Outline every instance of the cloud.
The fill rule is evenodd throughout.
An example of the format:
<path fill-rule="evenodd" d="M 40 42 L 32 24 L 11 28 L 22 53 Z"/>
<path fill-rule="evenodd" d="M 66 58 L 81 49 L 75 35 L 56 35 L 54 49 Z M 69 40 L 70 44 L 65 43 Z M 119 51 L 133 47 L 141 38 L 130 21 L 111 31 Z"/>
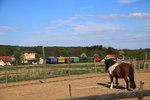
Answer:
<path fill-rule="evenodd" d="M 80 8 L 81 10 L 85 10 L 93 8 L 92 6 L 88 6 L 86 7 L 82 7 Z"/>
<path fill-rule="evenodd" d="M 146 19 L 150 19 L 150 13 L 132 13 L 127 16 L 129 18 L 137 18 Z"/>
<path fill-rule="evenodd" d="M 45 29 L 41 31 L 31 32 L 34 34 L 39 34 L 40 35 L 47 34 L 49 31 L 57 29 L 54 27 L 45 27 Z"/>
<path fill-rule="evenodd" d="M 136 34 L 132 37 L 137 38 L 145 38 L 149 37 L 149 35 L 143 34 Z"/>
<path fill-rule="evenodd" d="M 55 30 L 54 32 L 50 31 L 44 31 L 43 29 L 43 32 L 33 32 L 36 33 L 31 35 L 34 35 L 29 37 L 31 38 L 28 38 L 28 41 L 34 41 L 33 43 L 37 44 L 39 43 L 43 43 L 51 45 L 62 45 L 60 44 L 66 45 L 70 45 L 70 40 L 73 45 L 79 45 L 77 44 L 82 42 L 86 44 L 86 42 L 84 41 L 91 42 L 96 42 L 100 40 L 107 40 L 115 34 L 117 33 L 129 31 L 129 29 L 122 27 L 119 25 L 109 23 L 105 23 L 89 22 L 84 22 L 80 23 L 74 23 L 70 24 L 69 29 L 68 31 L 68 27 L 66 27 L 62 29 L 66 31 L 61 31 L 61 36 L 60 34 L 60 30 Z M 109 35 L 113 35 L 111 36 L 109 37 Z M 77 42 L 78 40 L 78 43 Z"/>
<path fill-rule="evenodd" d="M 114 20 L 119 18 L 119 16 L 115 14 L 111 14 L 109 15 L 96 15 L 95 17 L 102 19 L 105 19 Z"/>
<path fill-rule="evenodd" d="M 6 26 L 0 26 L 0 30 L 6 31 L 10 31 L 15 30 L 18 28 L 14 28 Z"/>
<path fill-rule="evenodd" d="M 117 0 L 117 3 L 126 4 L 132 3 L 138 1 L 136 0 Z"/>
<path fill-rule="evenodd" d="M 111 20 L 118 19 L 119 16 L 115 14 L 109 14 L 107 15 L 77 15 L 75 16 L 79 18 L 77 19 L 81 19 L 85 18 L 83 19 L 88 18 L 86 19 L 90 18 L 101 19 L 106 19 Z"/>
<path fill-rule="evenodd" d="M 0 32 L 0 35 L 4 34 L 4 32 Z"/>
<path fill-rule="evenodd" d="M 100 19 L 113 20 L 115 20 L 119 18 L 119 16 L 115 14 L 112 14 L 108 15 L 75 15 L 71 17 L 67 18 L 69 19 L 61 20 L 59 19 L 50 21 L 55 24 L 61 25 L 65 25 L 75 22 L 84 20 L 95 19 L 99 20 Z"/>
<path fill-rule="evenodd" d="M 95 33 L 96 33 L 101 34 L 99 33 L 104 34 L 103 32 L 108 33 L 116 32 L 120 32 L 129 31 L 129 29 L 125 28 L 115 24 L 107 23 L 101 23 L 91 22 L 88 22 L 84 23 L 77 23 L 72 25 L 72 29 L 77 33 L 79 34 L 83 33 L 81 34 L 87 34 L 92 33 L 93 36 Z"/>
<path fill-rule="evenodd" d="M 52 23 L 54 23 L 62 25 L 67 24 L 79 19 L 81 19 L 85 16 L 78 15 L 74 15 L 76 16 L 69 17 L 68 19 L 64 20 L 53 20 Z"/>
<path fill-rule="evenodd" d="M 119 15 L 115 14 L 101 15 L 102 14 L 96 15 L 75 15 L 64 20 L 56 19 L 58 20 L 52 20 L 52 24 L 53 23 L 60 25 L 65 25 L 75 22 L 79 22 L 85 20 L 83 21 L 88 20 L 93 20 L 91 19 L 98 20 L 104 20 L 102 19 L 109 20 L 117 20 L 121 18 L 127 18 L 132 19 L 130 18 L 143 19 L 150 19 L 150 13 L 146 13 L 134 12 L 136 13 L 131 13 L 126 15 L 122 14 Z M 52 29 L 54 29 L 50 27 L 50 31 Z"/>
<path fill-rule="evenodd" d="M 115 23 L 119 20 L 120 21 L 123 19 L 130 21 L 132 18 L 136 18 L 130 16 L 132 15 L 136 16 L 132 13 L 128 13 L 130 14 L 110 14 L 104 15 L 100 14 L 94 15 L 76 15 L 69 17 L 64 20 L 63 19 L 59 20 L 53 20 L 54 23 L 53 24 L 52 22 L 50 27 L 46 27 L 42 30 L 38 32 L 33 32 L 36 34 L 32 34 L 33 36 L 30 35 L 27 41 L 29 42 L 23 44 L 27 44 L 31 43 L 34 45 L 41 44 L 55 46 L 77 46 L 86 45 L 97 44 L 101 43 L 109 46 L 109 45 L 117 47 L 117 46 L 122 48 L 129 47 L 131 48 L 138 45 L 135 44 L 142 43 L 144 43 L 143 44 L 148 42 L 150 38 L 150 35 L 145 31 L 149 31 L 150 29 L 148 26 L 144 28 L 138 29 L 133 26 L 134 27 L 129 27 L 130 25 L 121 22 L 119 23 Z M 136 32 L 134 31 L 139 32 L 136 34 L 131 34 L 132 32 Z M 141 17 L 137 17 L 136 20 L 140 18 L 141 20 Z M 144 32 L 142 33 L 140 35 L 140 32 Z M 130 46 L 131 42 L 133 44 Z M 147 34 L 143 34 L 143 33 L 147 33 Z M 144 45 L 140 45 L 138 46 L 142 46 Z M 140 14 L 143 15 L 143 13 Z M 50 31 L 53 30 L 55 31 Z"/>
<path fill-rule="evenodd" d="M 44 29 L 49 30 L 54 30 L 56 28 L 54 27 L 47 27 Z"/>
<path fill-rule="evenodd" d="M 93 45 L 101 43 L 102 44 L 106 46 L 111 46 L 119 48 L 138 48 L 143 46 L 143 48 L 145 47 L 149 47 L 148 43 L 147 46 L 146 43 L 150 41 L 150 35 L 148 34 L 131 34 L 132 30 L 120 25 L 120 24 L 107 23 L 89 22 L 81 22 L 79 23 L 74 23 L 70 24 L 69 29 L 71 30 L 66 30 L 69 28 L 64 28 L 64 31 L 57 30 L 53 32 L 51 31 L 47 31 L 43 30 L 43 32 L 34 32 L 38 34 L 35 35 L 35 34 L 30 35 L 23 44 L 26 45 L 38 45 L 57 46 L 78 46 Z M 140 31 L 140 29 L 139 29 L 136 31 Z M 144 27 L 143 29 L 145 29 Z M 129 34 L 126 34 L 127 33 Z"/>
<path fill-rule="evenodd" d="M 125 36 L 132 38 L 141 39 L 142 38 L 146 38 L 144 39 L 149 38 L 150 38 L 150 35 L 146 34 L 125 34 Z"/>
<path fill-rule="evenodd" d="M 139 31 L 150 32 L 150 27 L 147 27 L 142 29 Z"/>
<path fill-rule="evenodd" d="M 51 22 L 61 24 L 67 24 L 77 20 L 84 19 L 88 19 L 92 18 L 97 19 L 105 19 L 112 20 L 117 19 L 120 17 L 118 15 L 114 14 L 111 14 L 107 15 L 75 15 L 71 17 L 67 18 L 69 19 L 63 20 L 54 20 Z"/>
<path fill-rule="evenodd" d="M 45 34 L 45 32 L 32 32 L 35 34 Z"/>

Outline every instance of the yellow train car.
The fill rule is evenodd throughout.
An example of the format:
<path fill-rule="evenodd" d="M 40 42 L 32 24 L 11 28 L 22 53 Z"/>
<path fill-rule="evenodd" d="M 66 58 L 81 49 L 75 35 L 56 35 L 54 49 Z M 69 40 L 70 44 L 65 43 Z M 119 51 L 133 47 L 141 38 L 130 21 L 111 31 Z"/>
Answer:
<path fill-rule="evenodd" d="M 65 63 L 65 58 L 63 57 L 58 57 L 58 63 Z"/>

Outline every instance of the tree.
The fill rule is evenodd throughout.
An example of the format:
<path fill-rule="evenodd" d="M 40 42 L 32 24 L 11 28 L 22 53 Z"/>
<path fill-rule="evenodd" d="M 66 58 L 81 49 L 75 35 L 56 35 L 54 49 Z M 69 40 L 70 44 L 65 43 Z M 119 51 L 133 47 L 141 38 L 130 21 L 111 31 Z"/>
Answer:
<path fill-rule="evenodd" d="M 68 52 L 64 49 L 66 48 L 61 48 L 63 47 L 59 48 L 58 47 L 58 52 L 59 56 L 63 56 L 68 57 Z"/>
<path fill-rule="evenodd" d="M 16 46 L 15 48 L 14 55 L 16 61 L 16 65 L 17 64 L 21 63 L 22 58 L 21 51 L 20 47 Z"/>
<path fill-rule="evenodd" d="M 99 57 L 99 54 L 94 53 L 96 54 L 92 55 L 95 57 Z"/>
<path fill-rule="evenodd" d="M 116 54 L 117 52 L 114 48 L 110 47 L 108 47 L 106 51 L 107 54 Z"/>

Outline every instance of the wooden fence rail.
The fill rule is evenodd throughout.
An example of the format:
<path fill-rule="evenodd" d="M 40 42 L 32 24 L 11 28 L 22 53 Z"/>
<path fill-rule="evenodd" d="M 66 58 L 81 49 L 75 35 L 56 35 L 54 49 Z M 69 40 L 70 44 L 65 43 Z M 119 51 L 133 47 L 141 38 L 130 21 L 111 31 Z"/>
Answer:
<path fill-rule="evenodd" d="M 81 71 L 94 70 L 95 68 L 95 73 L 104 72 L 105 72 L 105 68 L 104 63 L 100 62 L 95 62 L 93 63 L 83 63 L 85 64 L 75 63 L 62 64 L 54 65 L 50 64 L 48 65 L 49 67 L 54 66 L 66 66 L 66 68 L 57 68 L 57 72 L 61 71 L 63 72 L 64 70 L 64 75 L 67 75 L 67 72 L 69 76 L 73 74 L 70 73 L 73 71 L 79 71 L 83 70 Z M 2 75 L 2 79 L 4 75 L 5 77 L 5 82 L 6 84 L 11 81 L 8 80 L 10 80 L 9 77 L 11 75 L 16 75 L 16 81 L 18 81 L 18 76 L 25 74 L 30 76 L 30 74 L 34 74 L 38 73 L 36 77 L 35 75 L 35 79 L 37 77 L 39 77 L 39 72 L 44 74 L 44 76 L 46 76 L 46 73 L 50 72 L 54 72 L 56 70 L 51 69 L 53 70 L 48 69 L 47 71 L 47 69 L 40 71 L 19 71 L 20 68 L 26 68 L 30 67 L 41 68 L 43 67 L 40 65 L 27 65 L 29 66 L 25 65 L 27 66 L 10 66 L 0 67 L 1 70 L 1 68 L 5 70 L 0 71 L 1 72 L 0 74 L 0 78 Z M 135 60 L 123 61 L 124 62 L 129 63 L 133 65 L 134 69 L 134 72 L 145 70 L 146 71 L 150 71 L 150 60 L 137 60 L 133 59 Z M 76 65 L 80 66 L 81 65 L 85 65 L 89 66 L 90 65 L 94 67 L 82 68 L 74 68 L 71 66 L 75 65 L 76 67 Z M 9 69 L 10 69 L 13 68 L 17 71 L 10 72 Z M 47 78 L 47 77 L 44 77 L 44 79 Z M 122 62 L 121 60 L 120 62 Z"/>
<path fill-rule="evenodd" d="M 118 99 L 133 98 L 138 98 L 146 96 L 150 96 L 150 90 L 139 90 L 135 91 L 124 92 L 116 93 L 109 94 L 97 95 L 90 96 L 80 97 L 72 98 L 60 99 L 56 99 L 59 100 L 107 100 Z"/>

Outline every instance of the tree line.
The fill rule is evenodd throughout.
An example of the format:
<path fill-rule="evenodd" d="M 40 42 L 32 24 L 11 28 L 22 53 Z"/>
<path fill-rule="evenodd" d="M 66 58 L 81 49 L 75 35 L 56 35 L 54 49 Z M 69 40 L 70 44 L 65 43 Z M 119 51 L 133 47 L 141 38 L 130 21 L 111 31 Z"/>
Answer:
<path fill-rule="evenodd" d="M 52 56 L 55 57 L 63 56 L 64 57 L 80 57 L 81 54 L 84 53 L 89 57 L 99 56 L 99 57 L 103 58 L 108 54 L 114 54 L 121 58 L 128 59 L 136 58 L 137 60 L 150 59 L 150 48 L 144 49 L 118 49 L 108 46 L 110 47 L 106 47 L 101 45 L 92 45 L 94 46 L 77 47 L 45 47 L 45 56 L 48 57 Z M 42 46 L 27 47 L 21 46 L 16 46 L 4 45 L 0 45 L 0 56 L 13 56 L 19 61 L 21 56 L 23 52 L 29 52 L 31 51 L 36 53 L 36 58 L 42 58 Z"/>

